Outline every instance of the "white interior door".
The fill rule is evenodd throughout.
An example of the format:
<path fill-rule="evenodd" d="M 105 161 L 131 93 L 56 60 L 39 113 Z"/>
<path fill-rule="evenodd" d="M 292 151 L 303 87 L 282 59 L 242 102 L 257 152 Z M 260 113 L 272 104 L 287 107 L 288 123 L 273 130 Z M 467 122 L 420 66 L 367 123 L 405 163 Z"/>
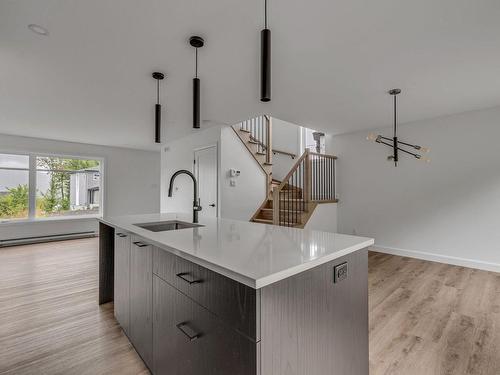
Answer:
<path fill-rule="evenodd" d="M 202 209 L 199 213 L 200 217 L 217 217 L 218 208 L 217 193 L 218 188 L 217 169 L 217 146 L 212 146 L 207 148 L 196 150 L 194 155 L 195 173 L 198 183 L 199 195 Z"/>

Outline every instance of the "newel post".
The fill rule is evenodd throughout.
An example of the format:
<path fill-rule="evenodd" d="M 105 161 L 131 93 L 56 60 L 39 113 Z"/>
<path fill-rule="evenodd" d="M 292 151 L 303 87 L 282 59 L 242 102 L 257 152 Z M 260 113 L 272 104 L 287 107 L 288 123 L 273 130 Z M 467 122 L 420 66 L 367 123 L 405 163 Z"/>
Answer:
<path fill-rule="evenodd" d="M 266 147 L 266 164 L 272 165 L 272 157 L 273 153 L 272 148 L 272 119 L 269 115 L 265 115 L 266 123 L 266 138 L 267 142 Z"/>
<path fill-rule="evenodd" d="M 273 194 L 273 224 L 275 225 L 279 225 L 280 223 L 280 191 L 279 187 L 274 187 L 272 194 Z"/>
<path fill-rule="evenodd" d="M 311 199 L 312 181 L 312 167 L 311 163 L 312 161 L 310 155 L 310 150 L 306 148 L 305 153 L 306 153 L 304 161 L 305 161 L 305 172 L 304 193 L 304 199 L 306 206 L 306 210 L 308 210 L 308 203 L 309 203 Z"/>

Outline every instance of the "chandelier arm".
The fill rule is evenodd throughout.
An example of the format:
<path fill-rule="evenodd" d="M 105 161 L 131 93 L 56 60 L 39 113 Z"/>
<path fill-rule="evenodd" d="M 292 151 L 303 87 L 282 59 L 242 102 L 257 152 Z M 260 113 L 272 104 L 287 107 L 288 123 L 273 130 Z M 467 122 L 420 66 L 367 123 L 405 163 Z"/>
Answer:
<path fill-rule="evenodd" d="M 418 150 L 421 149 L 421 146 L 407 143 L 405 142 L 399 141 L 397 142 L 407 146 L 411 147 Z"/>
<path fill-rule="evenodd" d="M 378 138 L 379 136 L 381 140 L 382 139 L 387 140 L 392 142 L 393 140 L 393 138 L 391 138 L 379 135 Z"/>
<path fill-rule="evenodd" d="M 378 141 L 380 142 L 376 142 L 378 143 L 386 145 L 392 148 L 393 148 L 393 145 L 382 141 Z"/>
<path fill-rule="evenodd" d="M 411 152 L 398 147 L 398 150 L 410 155 L 414 156 L 415 158 L 420 159 L 421 157 L 421 155 L 414 153 Z"/>

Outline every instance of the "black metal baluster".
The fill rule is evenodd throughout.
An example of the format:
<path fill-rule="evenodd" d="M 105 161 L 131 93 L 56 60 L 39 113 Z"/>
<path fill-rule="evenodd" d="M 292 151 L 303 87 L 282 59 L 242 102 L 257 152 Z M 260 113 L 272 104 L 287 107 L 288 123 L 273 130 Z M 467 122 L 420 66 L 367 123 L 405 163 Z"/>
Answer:
<path fill-rule="evenodd" d="M 319 184 L 320 188 L 319 199 L 321 201 L 323 197 L 324 191 L 324 187 L 323 180 L 324 182 L 323 169 L 323 158 L 320 156 L 318 156 L 319 164 Z"/>
<path fill-rule="evenodd" d="M 286 213 L 287 213 L 286 218 L 287 225 L 290 226 L 290 190 L 290 177 L 288 180 L 288 188 L 286 192 L 286 194 L 288 198 L 288 203 Z"/>
<path fill-rule="evenodd" d="M 335 179 L 336 174 L 336 170 L 335 169 L 336 165 L 336 161 L 334 158 L 333 163 L 333 184 L 334 182 L 333 191 L 333 199 L 336 199 L 336 177 Z"/>
<path fill-rule="evenodd" d="M 314 166 L 315 174 L 314 178 L 315 184 L 315 200 L 317 199 L 318 195 L 318 182 L 317 184 L 318 178 L 318 163 L 317 156 L 314 156 L 315 168 Z"/>
<path fill-rule="evenodd" d="M 295 199 L 298 199 L 297 180 L 297 175 L 295 171 L 294 174 L 294 191 Z M 294 225 L 297 221 L 297 216 L 296 212 L 297 208 L 297 200 L 295 200 L 294 203 Z"/>
<path fill-rule="evenodd" d="M 327 167 L 328 177 L 328 189 L 327 200 L 331 200 L 331 191 L 332 187 L 331 172 L 331 158 L 329 158 L 327 159 L 328 163 Z"/>
<path fill-rule="evenodd" d="M 326 159 L 323 155 L 321 158 L 323 161 L 323 186 L 324 184 L 323 191 L 323 195 L 322 199 L 325 200 L 326 198 L 326 194 L 328 186 L 326 182 L 327 179 L 326 174 Z"/>
<path fill-rule="evenodd" d="M 322 157 L 323 161 L 324 179 L 324 187 L 323 200 L 326 200 L 328 190 L 328 186 L 327 181 L 328 181 L 327 174 L 327 159 L 326 157 Z"/>
<path fill-rule="evenodd" d="M 330 160 L 330 194 L 329 199 L 332 200 L 333 200 L 333 174 L 332 170 L 333 160 L 332 158 L 328 159 Z"/>

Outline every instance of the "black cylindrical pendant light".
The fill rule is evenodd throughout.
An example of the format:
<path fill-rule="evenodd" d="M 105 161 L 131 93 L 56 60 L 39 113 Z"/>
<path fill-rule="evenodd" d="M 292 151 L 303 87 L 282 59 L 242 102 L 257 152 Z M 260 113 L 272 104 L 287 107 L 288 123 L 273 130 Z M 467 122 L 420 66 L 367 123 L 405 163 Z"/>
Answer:
<path fill-rule="evenodd" d="M 160 92 L 160 81 L 164 79 L 164 74 L 159 72 L 155 72 L 151 75 L 156 81 L 157 79 L 157 102 L 155 106 L 155 142 L 157 143 L 161 143 L 161 115 Z"/>
<path fill-rule="evenodd" d="M 194 78 L 193 81 L 193 128 L 200 128 L 200 79 L 198 78 Z"/>
<path fill-rule="evenodd" d="M 264 14 L 265 22 L 265 28 L 261 32 L 261 96 L 260 100 L 263 102 L 269 102 L 271 99 L 271 31 L 267 27 L 267 0 L 265 0 L 265 16 Z"/>
<path fill-rule="evenodd" d="M 191 46 L 195 47 L 195 77 L 193 80 L 193 128 L 197 129 L 200 128 L 200 80 L 198 77 L 198 48 L 204 47 L 204 39 L 198 36 L 193 36 L 188 40 Z"/>

